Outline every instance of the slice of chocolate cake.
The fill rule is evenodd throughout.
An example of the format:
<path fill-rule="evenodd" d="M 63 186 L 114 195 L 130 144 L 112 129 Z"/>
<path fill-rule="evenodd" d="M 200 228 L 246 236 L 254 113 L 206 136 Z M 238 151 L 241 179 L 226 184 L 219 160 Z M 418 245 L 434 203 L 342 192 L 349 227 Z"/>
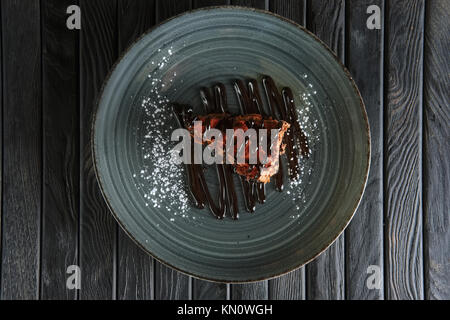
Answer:
<path fill-rule="evenodd" d="M 226 113 L 214 114 L 202 115 L 195 117 L 187 127 L 195 143 L 207 145 L 215 143 L 217 151 L 227 164 L 232 164 L 236 173 L 244 177 L 249 181 L 255 181 L 265 183 L 270 182 L 270 177 L 276 174 L 279 168 L 279 156 L 283 154 L 286 146 L 283 142 L 284 135 L 291 125 L 283 120 L 275 120 L 270 117 L 266 118 L 259 114 L 250 114 L 246 115 L 232 116 Z M 213 129 L 221 131 L 222 141 L 210 140 L 207 133 Z M 245 139 L 237 139 L 240 135 L 244 135 Z M 263 142 L 261 138 L 262 135 L 267 135 Z M 254 156 L 255 161 L 251 161 L 252 152 Z M 199 132 L 195 132 L 196 129 L 195 124 L 197 124 Z M 234 133 L 231 136 L 229 129 L 232 129 Z M 236 141 L 227 142 L 227 139 L 233 139 Z M 239 159 L 239 151 L 241 151 L 241 159 Z M 229 151 L 230 143 L 233 149 Z M 276 136 L 272 135 L 276 132 Z"/>

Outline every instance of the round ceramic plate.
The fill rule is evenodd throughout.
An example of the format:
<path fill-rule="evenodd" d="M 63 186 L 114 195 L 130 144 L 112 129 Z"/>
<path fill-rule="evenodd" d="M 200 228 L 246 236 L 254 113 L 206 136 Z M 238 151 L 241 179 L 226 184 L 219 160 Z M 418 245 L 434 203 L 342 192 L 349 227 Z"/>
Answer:
<path fill-rule="evenodd" d="M 96 172 L 104 196 L 113 214 L 125 231 L 152 256 L 171 267 L 196 277 L 222 282 L 246 282 L 271 278 L 293 270 L 311 260 L 327 248 L 345 228 L 356 210 L 364 189 L 369 168 L 370 142 L 368 123 L 363 103 L 356 87 L 349 74 L 332 53 L 322 42 L 297 24 L 264 11 L 232 7 L 218 7 L 189 12 L 162 23 L 138 40 L 117 63 L 104 86 L 93 125 L 93 149 Z M 286 177 L 283 192 L 276 192 L 272 184 L 267 184 L 267 199 L 265 204 L 258 204 L 254 213 L 246 213 L 242 196 L 238 196 L 241 217 L 234 221 L 229 215 L 219 221 L 207 210 L 196 210 L 189 195 L 184 167 L 170 161 L 170 151 L 176 143 L 171 141 L 171 134 L 177 125 L 169 104 L 175 102 L 192 105 L 195 113 L 201 113 L 200 88 L 225 83 L 231 112 L 239 112 L 231 83 L 236 79 L 255 79 L 260 83 L 263 75 L 270 75 L 278 86 L 292 88 L 300 124 L 308 137 L 311 155 L 300 160 L 301 176 L 293 182 Z M 207 181 L 213 194 L 217 194 L 217 180 L 213 166 L 205 166 Z M 235 176 L 236 191 L 241 194 L 239 182 Z"/>

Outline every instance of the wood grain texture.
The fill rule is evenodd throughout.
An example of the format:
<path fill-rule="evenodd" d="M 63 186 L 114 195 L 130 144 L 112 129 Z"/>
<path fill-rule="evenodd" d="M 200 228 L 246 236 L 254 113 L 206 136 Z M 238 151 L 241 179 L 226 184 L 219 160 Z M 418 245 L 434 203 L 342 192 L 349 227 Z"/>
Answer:
<path fill-rule="evenodd" d="M 189 277 L 166 266 L 156 261 L 155 268 L 155 300 L 184 300 L 191 299 L 191 281 Z"/>
<path fill-rule="evenodd" d="M 307 0 L 271 0 L 269 3 L 269 10 L 293 21 L 305 27 L 306 17 L 306 10 Z"/>
<path fill-rule="evenodd" d="M 154 298 L 154 262 L 152 258 L 130 239 L 130 237 L 119 227 L 118 238 L 118 289 L 118 299 L 135 300 L 148 300 Z M 119 35 L 118 39 L 119 55 L 133 42 L 142 34 L 155 24 L 156 17 L 155 6 L 155 1 L 143 0 L 118 0 L 118 31 Z"/>
<path fill-rule="evenodd" d="M 155 299 L 169 300 L 180 299 L 190 299 L 192 296 L 192 280 L 190 277 L 176 271 L 156 261 L 155 262 Z M 185 0 L 180 1 L 178 0 L 157 0 L 156 4 L 157 14 L 157 21 L 161 22 L 175 15 L 191 9 L 191 1 Z"/>
<path fill-rule="evenodd" d="M 387 2 L 385 74 L 386 78 L 386 97 L 385 148 L 384 152 L 385 170 L 385 205 L 386 299 L 423 299 L 422 222 L 422 87 L 423 24 L 424 0 L 402 1 L 396 0 Z"/>
<path fill-rule="evenodd" d="M 224 300 L 229 299 L 230 288 L 230 284 L 225 284 L 205 281 L 197 279 L 193 279 L 192 300 Z"/>
<path fill-rule="evenodd" d="M 287 274 L 269 281 L 269 289 L 268 298 L 271 300 L 306 300 L 306 286 L 305 267 L 302 267 Z"/>
<path fill-rule="evenodd" d="M 118 274 L 118 289 L 117 298 L 124 300 L 149 300 L 154 299 L 154 262 L 152 258 L 135 244 L 121 229 L 119 235 L 119 251 Z"/>
<path fill-rule="evenodd" d="M 151 27 L 155 25 L 156 19 L 156 0 L 118 0 L 118 18 L 119 22 L 118 31 L 119 34 L 118 39 L 119 53 L 121 54 L 135 41 L 143 34 L 148 31 Z"/>
<path fill-rule="evenodd" d="M 450 186 L 450 104 L 448 92 L 450 85 L 450 70 L 448 58 L 450 50 L 450 2 L 446 0 L 426 1 L 424 64 L 424 181 L 424 243 L 425 265 L 425 299 L 450 299 L 450 200 L 448 193 Z"/>
<path fill-rule="evenodd" d="M 269 281 L 269 298 L 279 300 L 298 300 L 306 298 L 306 289 L 305 266 L 288 274 Z M 292 20 L 304 26 L 306 21 L 306 0 L 272 0 L 270 3 L 270 11 L 276 13 Z"/>
<path fill-rule="evenodd" d="M 193 278 L 192 281 L 193 288 L 192 297 L 195 300 L 212 300 L 225 299 L 229 298 L 230 285 L 211 282 L 207 281 L 203 281 L 198 279 Z M 193 5 L 193 9 L 210 6 L 225 5 L 231 4 L 229 0 L 215 0 L 211 1 L 205 0 L 194 0 Z"/>
<path fill-rule="evenodd" d="M 342 61 L 344 60 L 345 38 L 345 0 L 328 1 L 326 0 L 308 0 L 307 5 L 307 28 L 311 31 L 329 46 Z"/>
<path fill-rule="evenodd" d="M 307 290 L 307 299 L 345 299 L 345 269 L 344 234 L 342 234 L 330 247 L 317 258 L 306 266 Z M 323 41 L 343 60 L 344 56 L 345 28 L 345 0 L 330 1 L 322 0 L 316 1 L 309 1 L 307 5 L 308 12 L 307 17 L 307 28 L 314 33 Z"/>
<path fill-rule="evenodd" d="M 161 22 L 167 19 L 184 12 L 192 9 L 192 0 L 157 0 L 156 4 L 157 12 L 157 22 Z"/>
<path fill-rule="evenodd" d="M 383 135 L 383 34 L 383 30 L 367 29 L 366 22 L 369 15 L 365 12 L 370 5 L 378 5 L 383 13 L 383 0 L 351 0 L 346 2 L 347 10 L 347 44 L 346 57 L 347 65 L 362 95 L 368 116 L 371 133 L 371 167 L 365 192 L 355 216 L 345 232 L 346 274 L 346 299 L 384 299 L 384 290 L 383 286 L 379 289 L 368 289 L 366 282 L 368 277 L 367 268 L 372 265 L 378 266 L 383 272 Z"/>
<path fill-rule="evenodd" d="M 81 184 L 80 223 L 80 265 L 82 274 L 80 295 L 80 299 L 110 299 L 116 297 L 115 271 L 116 267 L 116 246 L 117 226 L 103 199 L 95 176 L 92 159 L 90 139 L 91 135 L 91 119 L 102 83 L 116 59 L 118 50 L 117 41 L 117 3 L 113 0 L 80 0 L 80 6 L 82 14 L 82 23 L 80 36 L 81 100 L 81 144 L 80 148 L 81 156 Z"/>
<path fill-rule="evenodd" d="M 246 284 L 241 284 L 231 285 L 231 299 L 236 300 L 250 300 L 254 299 L 261 300 L 268 299 L 268 281 L 263 281 L 254 283 Z M 268 9 L 268 5 L 266 8 L 266 1 L 262 0 L 232 0 L 231 4 L 235 5 L 251 7 L 262 9 Z"/>
<path fill-rule="evenodd" d="M 71 265 L 78 265 L 78 248 L 79 178 L 79 106 L 78 101 L 79 53 L 79 42 L 78 31 L 67 29 L 65 23 L 68 16 L 65 11 L 70 5 L 75 4 L 73 0 L 47 0 L 41 2 L 42 8 L 42 63 L 43 127 L 43 154 L 44 158 L 43 173 L 43 198 L 41 258 L 41 299 L 76 299 L 77 294 L 76 290 L 70 290 L 66 288 L 67 267 Z"/>
<path fill-rule="evenodd" d="M 39 299 L 39 249 L 40 237 L 42 148 L 41 63 L 40 9 L 38 0 L 23 1 L 3 0 L 1 4 L 3 55 L 3 117 L 9 121 L 3 121 L 3 193 L 2 240 L 1 295 L 2 299 Z"/>
<path fill-rule="evenodd" d="M 231 285 L 231 300 L 266 300 L 269 298 L 268 287 L 268 281 L 260 281 L 255 283 L 245 284 L 237 284 Z"/>
<path fill-rule="evenodd" d="M 307 286 L 306 297 L 310 300 L 341 300 L 345 299 L 345 293 L 344 240 L 341 235 L 328 249 L 317 258 L 306 266 L 306 274 Z"/>
<path fill-rule="evenodd" d="M 231 1 L 232 0 L 193 0 L 193 7 L 194 9 L 203 7 L 212 6 L 230 5 Z"/>
<path fill-rule="evenodd" d="M 261 9 L 269 9 L 267 8 L 266 8 L 266 4 L 270 1 L 262 0 L 231 0 L 231 4 L 234 5 L 248 7 L 256 8 Z"/>

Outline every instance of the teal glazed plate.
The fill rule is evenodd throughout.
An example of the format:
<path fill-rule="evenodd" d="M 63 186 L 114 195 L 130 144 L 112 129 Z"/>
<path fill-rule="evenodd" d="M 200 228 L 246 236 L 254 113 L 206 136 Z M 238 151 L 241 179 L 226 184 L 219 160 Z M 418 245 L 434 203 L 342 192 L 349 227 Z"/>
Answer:
<path fill-rule="evenodd" d="M 213 281 L 239 283 L 269 279 L 289 272 L 309 262 L 331 245 L 349 223 L 357 208 L 365 187 L 370 163 L 370 134 L 365 108 L 357 88 L 348 72 L 331 51 L 315 36 L 294 22 L 265 11 L 227 6 L 202 9 L 185 13 L 160 24 L 141 37 L 118 61 L 104 84 L 93 123 L 92 144 L 96 174 L 104 197 L 113 215 L 129 236 L 147 252 L 166 265 L 195 277 Z M 191 105 L 195 114 L 202 113 L 199 91 L 201 87 L 210 87 L 219 82 L 225 84 L 230 109 L 233 114 L 239 111 L 232 84 L 235 79 L 256 79 L 260 86 L 263 75 L 270 75 L 279 88 L 291 87 L 300 124 L 309 141 L 310 157 L 300 158 L 300 178 L 292 182 L 286 175 L 283 193 L 276 191 L 272 182 L 266 185 L 266 203 L 257 205 L 254 213 L 246 212 L 238 177 L 234 175 L 239 207 L 239 220 L 233 220 L 229 214 L 219 221 L 208 209 L 196 209 L 188 191 L 184 166 L 171 162 L 171 151 L 178 141 L 171 141 L 171 134 L 178 126 L 170 108 L 173 102 Z M 205 176 L 212 195 L 218 195 L 217 178 L 214 167 L 204 165 Z M 286 155 L 282 163 L 286 169 Z"/>

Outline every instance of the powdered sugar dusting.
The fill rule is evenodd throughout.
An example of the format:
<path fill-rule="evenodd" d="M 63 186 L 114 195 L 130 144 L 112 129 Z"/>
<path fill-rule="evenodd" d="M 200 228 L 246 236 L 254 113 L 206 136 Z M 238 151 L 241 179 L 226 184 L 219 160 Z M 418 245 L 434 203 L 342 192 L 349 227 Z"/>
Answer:
<path fill-rule="evenodd" d="M 142 193 L 147 207 L 161 209 L 172 214 L 167 216 L 171 222 L 178 218 L 188 218 L 188 212 L 190 208 L 190 200 L 186 190 L 184 171 L 181 165 L 176 164 L 172 159 L 170 151 L 174 143 L 170 140 L 172 132 L 176 129 L 169 100 L 163 93 L 164 89 L 176 76 L 176 71 L 170 76 L 161 80 L 159 75 L 166 67 L 173 53 L 173 47 L 162 53 L 163 55 L 159 63 L 151 62 L 154 69 L 148 76 L 152 86 L 147 96 L 142 101 L 141 106 L 144 111 L 144 125 L 138 129 L 142 138 L 139 146 L 142 153 L 142 168 L 133 175 L 137 187 Z"/>
<path fill-rule="evenodd" d="M 301 217 L 302 205 L 308 200 L 305 191 L 306 187 L 311 183 L 310 177 L 311 178 L 313 171 L 312 163 L 313 159 L 313 151 L 315 147 L 320 141 L 320 137 L 318 127 L 318 120 L 312 116 L 312 111 L 316 104 L 314 101 L 314 97 L 317 93 L 317 91 L 311 83 L 307 83 L 304 90 L 298 93 L 298 101 L 300 101 L 300 105 L 297 104 L 297 110 L 298 122 L 308 141 L 309 153 L 309 158 L 298 157 L 298 163 L 299 173 L 296 179 L 287 179 L 286 194 L 286 198 L 291 200 L 295 205 L 295 209 L 296 209 L 290 217 L 293 219 L 297 219 Z M 300 77 L 306 81 L 308 77 L 308 74 L 304 74 Z"/>

